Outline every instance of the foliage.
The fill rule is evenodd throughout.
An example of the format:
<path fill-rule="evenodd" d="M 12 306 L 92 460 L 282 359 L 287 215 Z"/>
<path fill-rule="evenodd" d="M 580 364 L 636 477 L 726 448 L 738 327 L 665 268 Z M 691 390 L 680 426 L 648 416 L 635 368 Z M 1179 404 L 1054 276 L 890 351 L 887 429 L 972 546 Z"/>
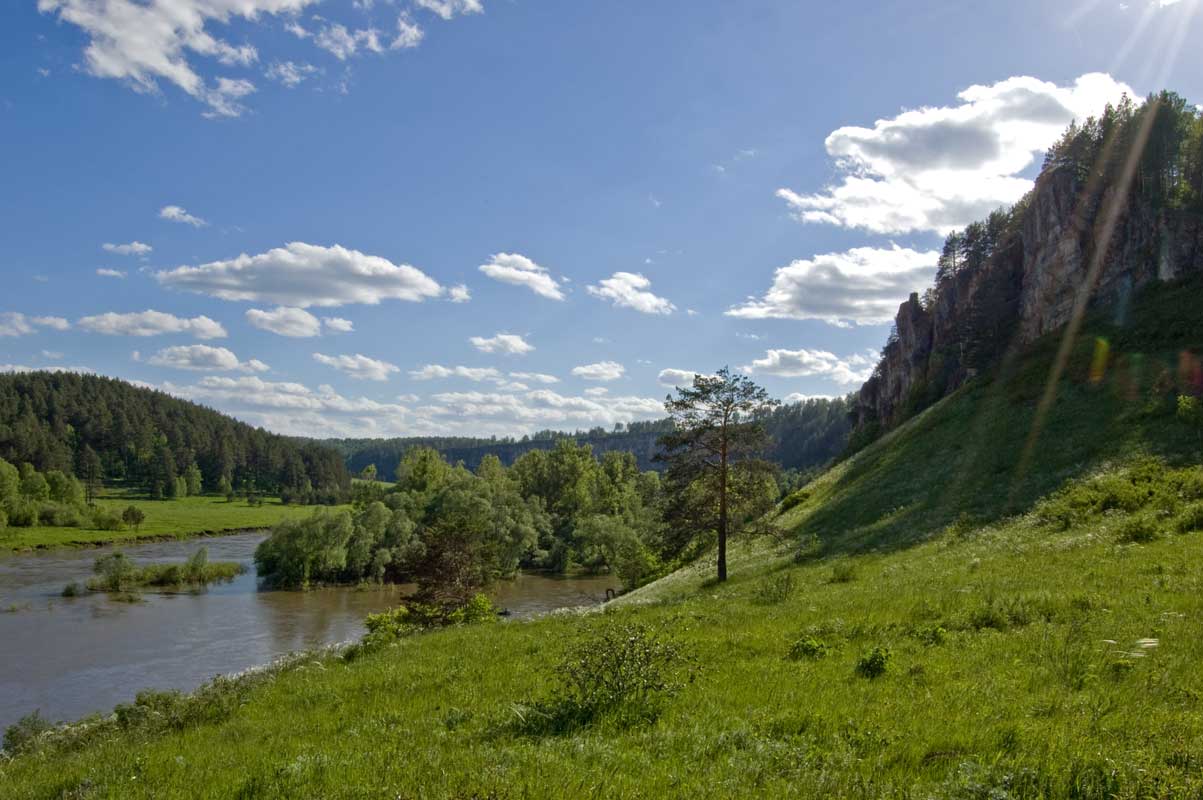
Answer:
<path fill-rule="evenodd" d="M 386 611 L 367 615 L 364 622 L 367 632 L 359 644 L 348 650 L 346 655 L 349 661 L 418 632 L 452 626 L 478 624 L 497 621 L 497 610 L 487 595 L 477 594 L 462 606 L 452 609 L 411 600 Z"/>
<path fill-rule="evenodd" d="M 867 652 L 857 661 L 856 670 L 858 675 L 871 679 L 877 678 L 885 674 L 889 668 L 892 655 L 889 648 L 876 646 Z"/>
<path fill-rule="evenodd" d="M 822 640 L 812 636 L 803 636 L 792 644 L 789 651 L 789 657 L 794 660 L 822 658 L 830 654 L 831 650 L 830 646 Z"/>
<path fill-rule="evenodd" d="M 118 551 L 97 559 L 94 563 L 95 578 L 89 580 L 86 585 L 89 590 L 115 593 L 125 593 L 147 586 L 155 587 L 206 586 L 211 583 L 230 581 L 247 570 L 242 564 L 235 562 L 208 562 L 208 549 L 202 546 L 183 564 L 152 564 L 139 567 Z M 78 592 L 78 584 L 72 583 L 64 589 L 63 596 L 75 596 Z"/>
<path fill-rule="evenodd" d="M 585 628 L 568 647 L 553 671 L 556 687 L 551 697 L 532 706 L 517 708 L 520 729 L 528 733 L 564 733 L 605 719 L 621 727 L 655 720 L 666 701 L 682 689 L 686 670 L 692 680 L 692 660 L 680 644 L 662 632 L 642 624 L 605 620 Z"/>
<path fill-rule="evenodd" d="M 3 741 L 3 751 L 10 754 L 16 754 L 34 745 L 38 737 L 52 729 L 52 724 L 41 716 L 37 710 L 23 717 L 5 730 Z"/>
<path fill-rule="evenodd" d="M 132 527 L 137 531 L 145 520 L 146 514 L 138 507 L 130 504 L 122 513 L 121 518 L 124 523 Z"/>
<path fill-rule="evenodd" d="M 667 465 L 666 478 L 670 499 L 665 520 L 678 529 L 696 534 L 715 530 L 718 539 L 717 574 L 719 582 L 727 580 L 727 536 L 736 528 L 764 514 L 776 499 L 776 485 L 772 478 L 773 466 L 759 457 L 768 444 L 767 433 L 755 417 L 779 405 L 765 391 L 744 375 L 734 374 L 725 366 L 712 376 L 695 375 L 692 387 L 677 388 L 677 396 L 666 399 L 665 408 L 674 423 L 674 430 L 660 439 L 664 452 L 659 456 Z"/>
<path fill-rule="evenodd" d="M 337 450 L 314 443 L 302 443 L 255 428 L 201 406 L 114 379 L 73 373 L 25 372 L 0 375 L 0 457 L 16 463 L 28 462 L 41 472 L 75 473 L 88 482 L 90 495 L 97 493 L 102 477 L 137 485 L 162 498 L 198 495 L 204 481 L 216 488 L 222 478 L 239 482 L 249 480 L 262 489 L 277 493 L 287 489 L 298 495 L 305 486 L 306 502 L 339 502 L 348 495 L 351 481 Z"/>

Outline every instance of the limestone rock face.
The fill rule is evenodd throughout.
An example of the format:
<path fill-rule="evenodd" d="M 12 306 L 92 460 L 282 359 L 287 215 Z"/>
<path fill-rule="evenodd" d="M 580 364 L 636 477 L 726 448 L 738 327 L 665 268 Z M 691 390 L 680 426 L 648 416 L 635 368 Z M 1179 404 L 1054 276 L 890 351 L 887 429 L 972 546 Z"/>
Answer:
<path fill-rule="evenodd" d="M 1077 308 L 1112 304 L 1153 281 L 1175 279 L 1203 269 L 1203 220 L 1187 212 L 1155 208 L 1141 200 L 1118 201 L 1113 187 L 1093 194 L 1067 169 L 1054 167 L 1041 174 L 1019 220 L 1019 233 L 976 269 L 960 271 L 941 283 L 922 303 L 916 293 L 900 306 L 896 319 L 896 333 L 887 344 L 875 373 L 860 390 L 854 414 L 859 426 L 876 421 L 888 427 L 900 421 L 911 409 L 951 392 L 987 363 L 983 352 L 999 353 L 1007 347 L 1022 347 L 1067 324 Z"/>

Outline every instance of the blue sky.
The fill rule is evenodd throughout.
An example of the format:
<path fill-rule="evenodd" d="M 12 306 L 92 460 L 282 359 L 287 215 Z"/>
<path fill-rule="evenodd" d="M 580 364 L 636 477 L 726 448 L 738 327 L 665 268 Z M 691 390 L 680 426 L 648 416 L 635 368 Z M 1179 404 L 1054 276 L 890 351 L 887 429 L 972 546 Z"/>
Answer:
<path fill-rule="evenodd" d="M 1200 102 L 1203 82 L 1192 47 L 1203 32 L 1196 0 L 942 2 L 561 2 L 505 0 L 13 0 L 0 27 L 0 265 L 0 366 L 84 368 L 150 384 L 282 432 L 308 435 L 519 434 L 543 428 L 578 428 L 659 416 L 666 387 L 689 371 L 745 366 L 777 396 L 842 394 L 859 386 L 888 332 L 893 308 L 929 283 L 942 233 L 1022 194 L 1055 132 L 1130 88 L 1140 95 L 1165 86 Z"/>

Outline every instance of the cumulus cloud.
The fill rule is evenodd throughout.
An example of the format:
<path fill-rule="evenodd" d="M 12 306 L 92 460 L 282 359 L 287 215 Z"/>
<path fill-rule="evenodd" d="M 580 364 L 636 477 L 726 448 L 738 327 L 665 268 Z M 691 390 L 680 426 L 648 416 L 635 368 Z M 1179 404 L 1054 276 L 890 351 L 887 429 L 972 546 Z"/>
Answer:
<path fill-rule="evenodd" d="M 499 253 L 492 256 L 490 262 L 479 267 L 480 272 L 497 281 L 526 287 L 540 296 L 556 300 L 564 300 L 565 296 L 559 284 L 546 269 L 522 254 Z"/>
<path fill-rule="evenodd" d="M 448 291 L 448 300 L 453 303 L 460 303 L 469 302 L 471 298 L 471 294 L 469 288 L 464 284 L 459 284 L 451 287 Z"/>
<path fill-rule="evenodd" d="M 260 360 L 253 359 L 243 362 L 228 348 L 203 345 L 188 345 L 164 348 L 146 360 L 149 365 L 178 369 L 197 371 L 220 371 L 267 372 L 270 368 Z"/>
<path fill-rule="evenodd" d="M 498 369 L 487 367 L 478 368 L 462 366 L 451 367 L 435 364 L 428 364 L 420 368 L 409 372 L 409 376 L 416 380 L 424 380 L 443 379 L 457 377 L 477 382 L 486 381 L 499 382 L 505 380 Z"/>
<path fill-rule="evenodd" d="M 499 353 L 509 355 L 522 355 L 532 352 L 536 348 L 519 335 L 499 333 L 489 338 L 477 336 L 470 337 L 469 341 L 476 349 L 486 353 Z"/>
<path fill-rule="evenodd" d="M 455 15 L 475 14 L 483 13 L 484 9 L 480 0 L 414 0 L 414 5 L 419 8 L 425 9 L 434 13 L 445 20 L 451 20 Z"/>
<path fill-rule="evenodd" d="M 359 303 L 376 305 L 383 300 L 394 299 L 416 302 L 442 295 L 443 287 L 417 268 L 335 245 L 330 247 L 294 242 L 254 256 L 244 254 L 232 259 L 212 262 L 195 267 L 185 266 L 155 274 L 163 286 L 205 294 L 229 301 L 268 302 L 291 307 L 332 306 Z"/>
<path fill-rule="evenodd" d="M 188 213 L 184 208 L 176 205 L 167 205 L 160 209 L 159 214 L 160 218 L 168 221 L 191 225 L 198 228 L 207 226 L 208 222 L 201 218 Z"/>
<path fill-rule="evenodd" d="M 563 395 L 547 389 L 537 389 L 532 391 L 512 393 L 492 392 L 451 392 L 435 394 L 426 408 L 437 422 L 445 426 L 454 421 L 461 427 L 479 431 L 487 430 L 514 435 L 534 429 L 555 426 L 567 427 L 598 426 L 611 427 L 614 423 L 662 417 L 664 413 L 662 401 L 634 396 L 577 396 Z"/>
<path fill-rule="evenodd" d="M 20 312 L 1 312 L 0 317 L 0 337 L 16 337 L 30 334 L 40 327 L 61 331 L 66 330 L 71 326 L 65 318 L 49 316 L 36 316 L 30 317 Z"/>
<path fill-rule="evenodd" d="M 660 371 L 658 375 L 658 382 L 663 386 L 671 388 L 680 387 L 692 387 L 695 375 L 708 373 L 700 373 L 692 371 L 672 368 L 667 368 Z"/>
<path fill-rule="evenodd" d="M 319 336 L 321 332 L 321 322 L 317 317 L 301 308 L 280 306 L 272 310 L 249 309 L 244 313 L 248 323 L 254 327 L 287 337 L 296 338 L 306 338 Z"/>
<path fill-rule="evenodd" d="M 625 366 L 613 361 L 604 361 L 575 367 L 571 371 L 573 375 L 587 380 L 607 382 L 619 379 L 625 374 Z"/>
<path fill-rule="evenodd" d="M 369 28 L 352 31 L 342 24 L 333 23 L 325 26 L 314 35 L 314 43 L 319 47 L 329 52 L 341 61 L 354 56 L 360 48 L 377 53 L 383 52 L 384 48 L 379 39 L 379 32 L 373 28 Z"/>
<path fill-rule="evenodd" d="M 208 317 L 203 315 L 191 318 L 181 318 L 168 313 L 150 310 L 140 312 L 120 313 L 111 312 L 82 318 L 77 323 L 79 327 L 91 332 L 108 335 L 122 335 L 146 337 L 164 334 L 182 333 L 191 335 L 198 339 L 206 340 L 218 338 L 225 338 L 228 334 L 222 325 Z"/>
<path fill-rule="evenodd" d="M 787 404 L 802 403 L 812 400 L 831 400 L 835 399 L 835 395 L 821 395 L 797 393 L 792 393 L 787 395 L 783 398 L 783 402 Z"/>
<path fill-rule="evenodd" d="M 105 243 L 101 245 L 104 251 L 120 255 L 133 255 L 142 256 L 151 253 L 154 247 L 138 241 L 134 241 L 129 243 L 121 244 Z"/>
<path fill-rule="evenodd" d="M 397 33 L 390 45 L 390 49 L 396 50 L 413 48 L 418 46 L 424 38 L 425 34 L 422 28 L 411 20 L 406 14 L 402 13 L 397 19 Z"/>
<path fill-rule="evenodd" d="M 860 384 L 870 378 L 877 361 L 876 356 L 871 352 L 841 358 L 828 351 L 804 348 L 799 350 L 769 349 L 764 357 L 740 368 L 745 373 L 759 373 L 781 377 L 822 377 L 843 385 Z"/>
<path fill-rule="evenodd" d="M 93 368 L 81 366 L 46 365 L 37 367 L 17 364 L 0 364 L 0 373 L 46 372 L 61 372 L 87 374 L 92 374 L 96 372 Z"/>
<path fill-rule="evenodd" d="M 889 248 L 864 247 L 797 260 L 776 270 L 772 284 L 762 298 L 749 300 L 728 310 L 727 316 L 755 319 L 817 319 L 842 327 L 850 324 L 867 325 L 887 323 L 894 318 L 899 304 L 912 292 L 919 291 L 931 283 L 939 253 L 932 251 L 921 252 L 893 245 Z"/>
<path fill-rule="evenodd" d="M 172 83 L 197 100 L 208 105 L 210 115 L 235 116 L 243 110 L 231 100 L 229 79 L 205 80 L 189 58 L 194 55 L 211 58 L 223 66 L 247 66 L 259 59 L 257 49 L 249 44 L 235 45 L 213 35 L 209 23 L 229 24 L 236 17 L 252 23 L 264 15 L 294 14 L 317 0 L 162 0 L 146 3 L 123 0 L 37 0 L 38 11 L 53 14 L 83 30 L 89 39 L 84 51 L 83 69 L 95 77 L 119 80 L 141 93 L 158 93 L 161 82 Z"/>
<path fill-rule="evenodd" d="M 533 383 L 550 384 L 554 384 L 559 382 L 559 378 L 549 374 L 532 372 L 510 372 L 508 377 L 521 381 Z"/>
<path fill-rule="evenodd" d="M 400 371 L 399 367 L 390 363 L 365 356 L 361 354 L 331 356 L 314 352 L 313 357 L 315 361 L 343 372 L 353 379 L 362 380 L 384 381 L 388 379 L 391 373 Z"/>
<path fill-rule="evenodd" d="M 125 271 L 107 268 L 99 268 L 95 271 L 97 275 L 103 277 L 108 277 L 120 279 L 124 279 L 128 276 Z"/>
<path fill-rule="evenodd" d="M 325 329 L 334 333 L 349 333 L 354 331 L 353 321 L 337 317 L 323 317 L 322 322 Z"/>
<path fill-rule="evenodd" d="M 320 72 L 319 68 L 307 63 L 298 63 L 290 61 L 272 63 L 263 74 L 270 79 L 277 81 L 288 88 L 294 88 L 310 77 Z"/>
<path fill-rule="evenodd" d="M 850 126 L 837 129 L 826 140 L 826 149 L 844 175 L 839 182 L 817 193 L 805 194 L 784 187 L 777 192 L 802 222 L 832 224 L 879 233 L 934 231 L 942 234 L 985 216 L 998 207 L 1014 203 L 1031 187 L 1031 181 L 1021 176 L 1058 137 L 1071 121 L 1099 113 L 1105 105 L 1133 91 L 1107 74 L 1093 73 L 1081 76 L 1069 87 L 1028 77 L 1013 77 L 991 85 L 975 85 L 959 93 L 957 105 L 919 108 L 876 122 L 872 128 Z"/>
<path fill-rule="evenodd" d="M 588 293 L 603 300 L 611 300 L 615 306 L 630 308 L 646 314 L 670 314 L 676 309 L 675 305 L 666 299 L 655 295 L 649 289 L 652 283 L 643 274 L 624 272 L 616 272 L 609 278 L 602 280 L 596 285 L 586 286 Z"/>

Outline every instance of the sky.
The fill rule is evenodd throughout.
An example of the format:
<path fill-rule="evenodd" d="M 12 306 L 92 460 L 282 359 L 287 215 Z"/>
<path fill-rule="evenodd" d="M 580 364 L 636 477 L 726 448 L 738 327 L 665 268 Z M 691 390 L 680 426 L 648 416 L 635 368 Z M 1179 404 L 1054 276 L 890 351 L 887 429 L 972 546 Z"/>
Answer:
<path fill-rule="evenodd" d="M 1004 2 L 851 0 L 838 4 L 772 0 L 557 2 L 550 0 L 9 0 L 0 33 L 0 369 L 84 369 L 158 388 L 281 433 L 311 436 L 499 435 L 586 428 L 660 417 L 670 388 L 729 364 L 786 400 L 853 392 L 870 373 L 899 303 L 930 284 L 943 235 L 1023 196 L 1059 131 L 1125 94 L 1169 88 L 1203 103 L 1201 0 L 1008 0 Z"/>

